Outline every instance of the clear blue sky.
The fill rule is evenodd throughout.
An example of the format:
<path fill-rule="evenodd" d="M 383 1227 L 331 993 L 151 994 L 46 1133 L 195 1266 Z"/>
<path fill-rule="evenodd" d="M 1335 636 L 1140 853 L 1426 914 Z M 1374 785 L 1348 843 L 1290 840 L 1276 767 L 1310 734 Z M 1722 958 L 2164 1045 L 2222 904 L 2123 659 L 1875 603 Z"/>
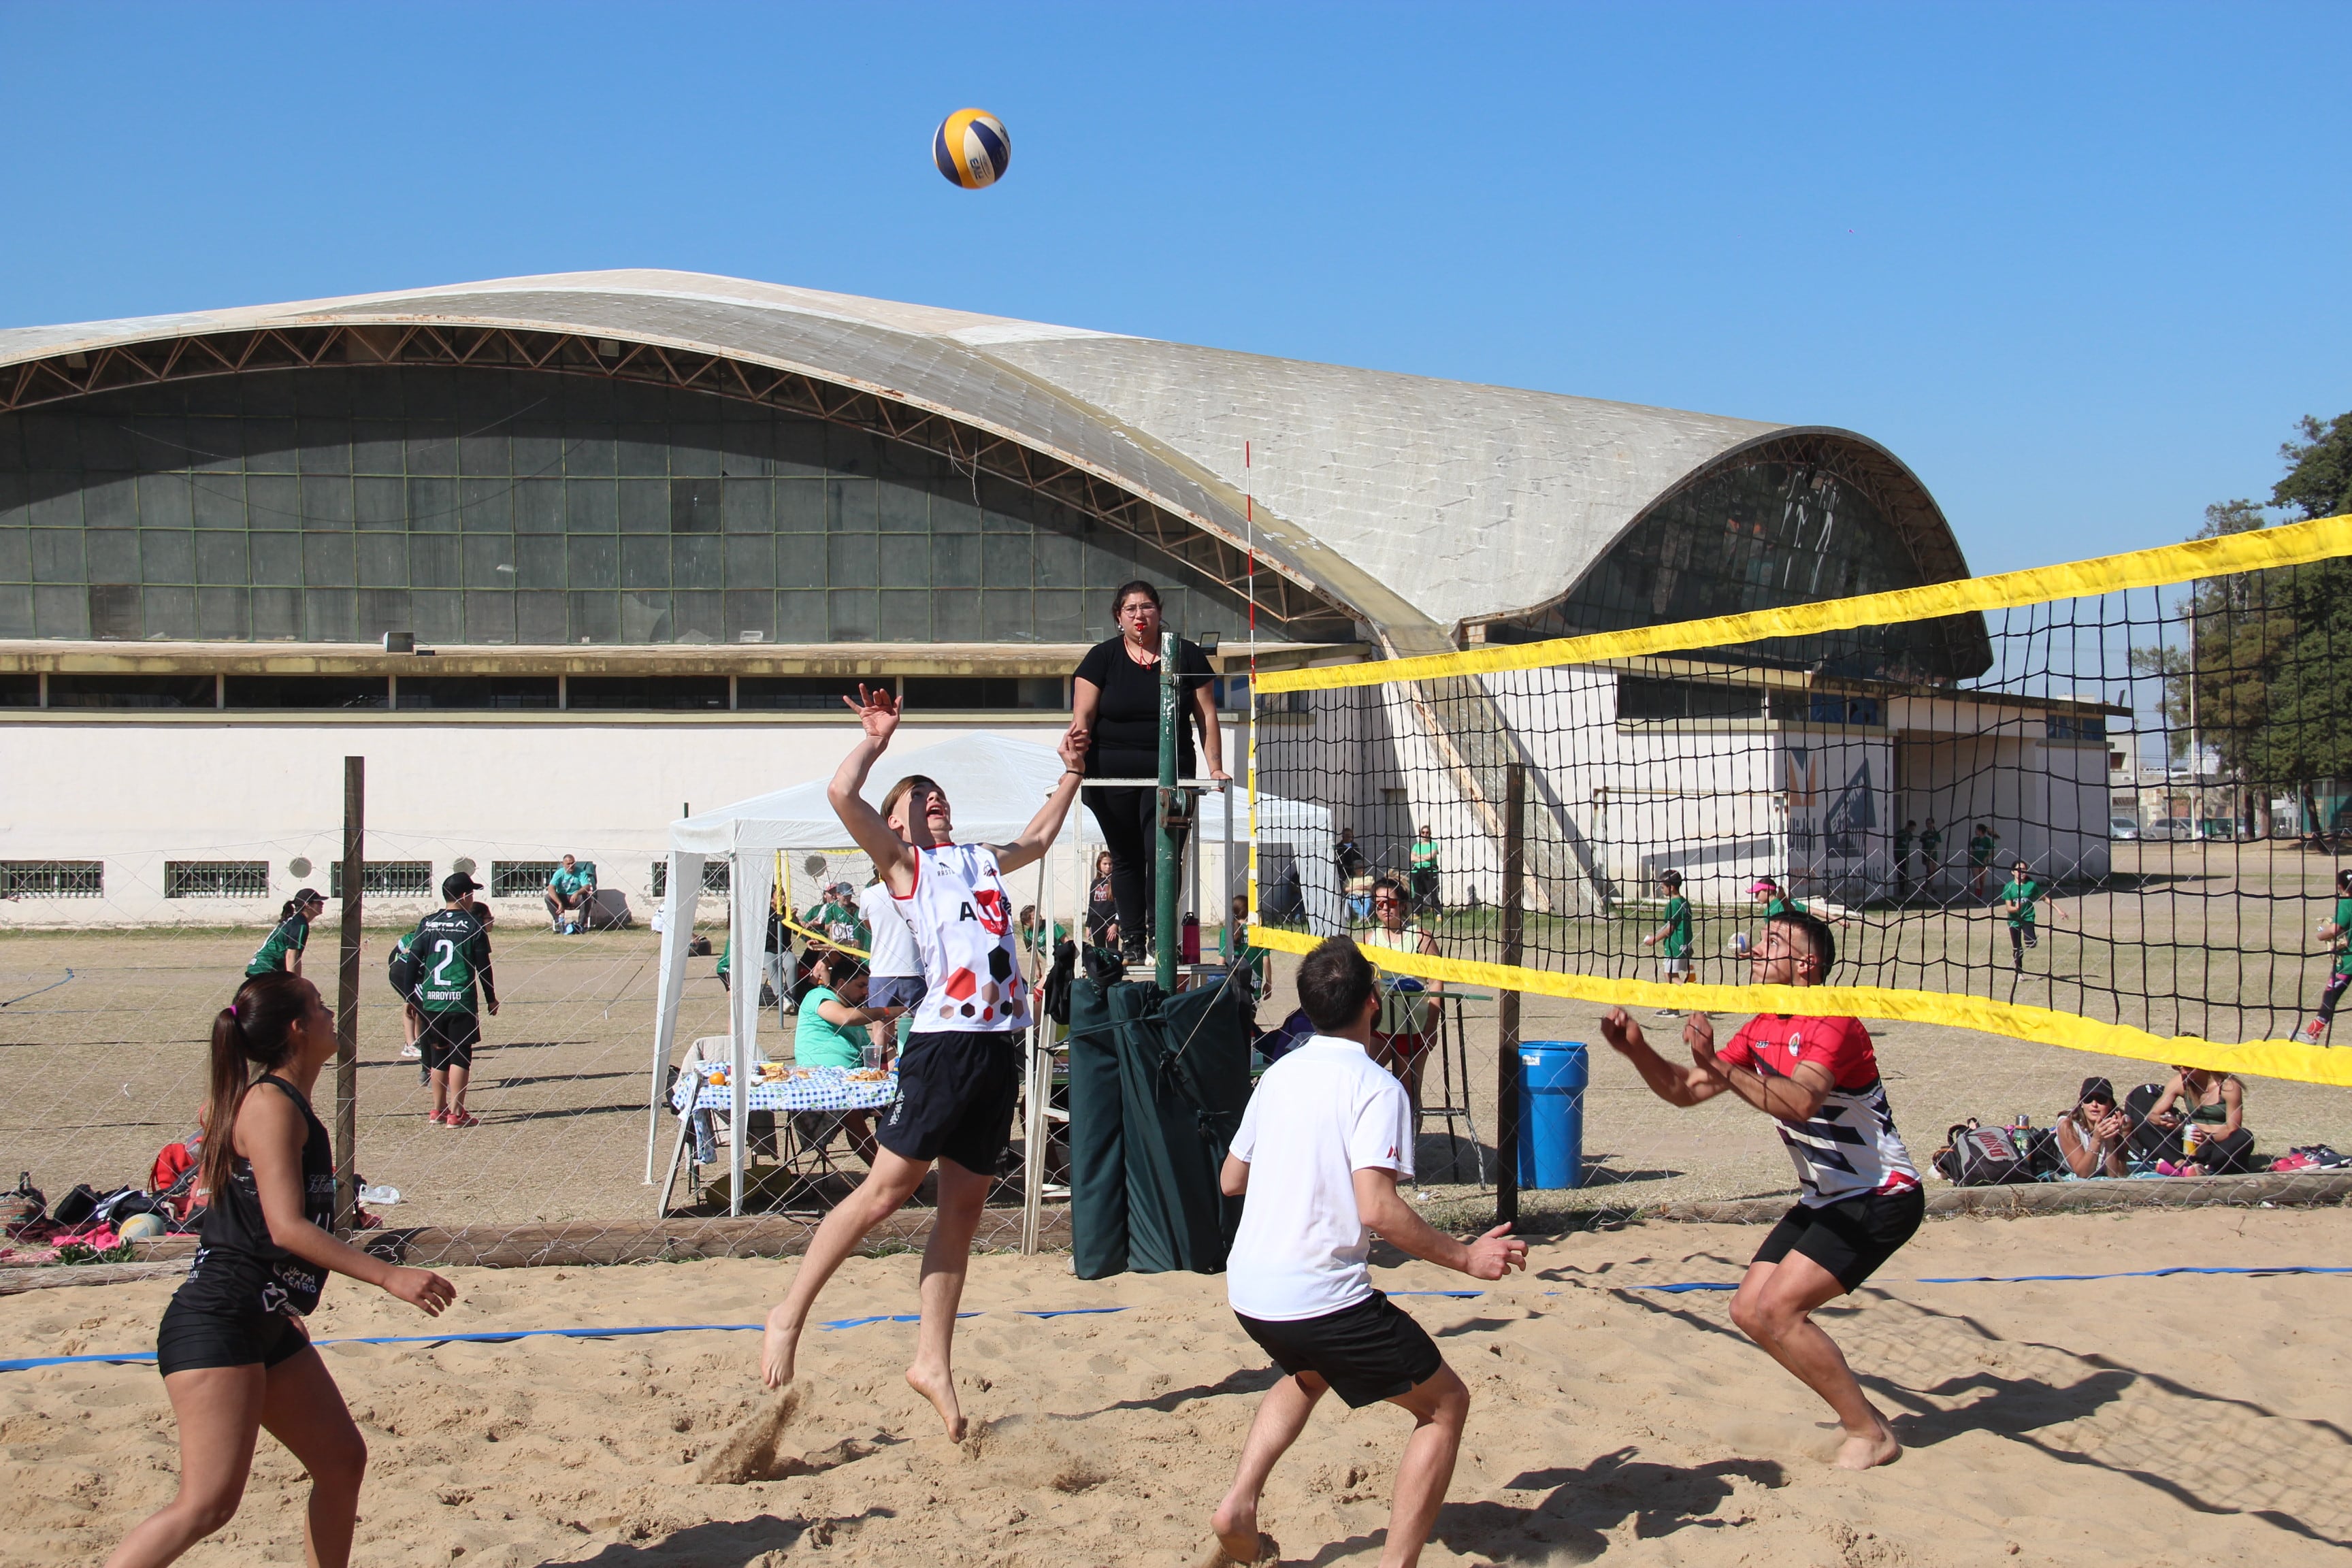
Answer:
<path fill-rule="evenodd" d="M 2352 408 L 2344 61 L 2352 56 L 2352 7 L 2248 5 L 1400 6 L 68 5 L 1 1 L 0 325 L 97 319 L 573 269 L 646 265 L 709 271 L 1291 356 L 1864 431 L 1912 463 L 1943 502 L 1977 571 L 2038 563 L 2182 538 L 2211 500 L 2267 494 L 2294 419 Z M 950 188 L 929 163 L 931 126 L 967 103 L 998 112 L 1014 139 L 1010 178 L 977 195 Z"/>

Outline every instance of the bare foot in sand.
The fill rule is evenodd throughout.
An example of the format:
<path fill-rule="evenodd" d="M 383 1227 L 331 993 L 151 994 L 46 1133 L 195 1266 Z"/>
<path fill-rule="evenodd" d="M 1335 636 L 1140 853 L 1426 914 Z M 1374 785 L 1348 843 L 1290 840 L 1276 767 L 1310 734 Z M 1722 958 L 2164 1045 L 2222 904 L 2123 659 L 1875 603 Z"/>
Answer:
<path fill-rule="evenodd" d="M 942 1418 L 950 1442 L 961 1442 L 966 1435 L 966 1423 L 961 1414 L 954 1386 L 952 1373 L 945 1367 L 919 1363 L 908 1368 L 905 1375 L 908 1384 L 929 1400 Z"/>
<path fill-rule="evenodd" d="M 801 1325 L 791 1319 L 784 1305 L 780 1304 L 768 1314 L 762 1344 L 761 1375 L 764 1385 L 772 1390 L 782 1387 L 793 1379 L 798 1334 Z"/>
<path fill-rule="evenodd" d="M 1874 1432 L 1860 1436 L 1848 1436 L 1842 1444 L 1833 1461 L 1835 1468 L 1852 1470 L 1863 1470 L 1894 1462 L 1903 1452 L 1891 1430 L 1882 1422 Z"/>
<path fill-rule="evenodd" d="M 1274 1562 L 1279 1558 L 1279 1549 L 1271 1539 L 1259 1533 L 1255 1506 L 1244 1504 L 1229 1496 L 1212 1515 L 1212 1527 L 1217 1541 L 1217 1549 L 1205 1559 L 1201 1568 L 1254 1568 L 1254 1564 Z"/>

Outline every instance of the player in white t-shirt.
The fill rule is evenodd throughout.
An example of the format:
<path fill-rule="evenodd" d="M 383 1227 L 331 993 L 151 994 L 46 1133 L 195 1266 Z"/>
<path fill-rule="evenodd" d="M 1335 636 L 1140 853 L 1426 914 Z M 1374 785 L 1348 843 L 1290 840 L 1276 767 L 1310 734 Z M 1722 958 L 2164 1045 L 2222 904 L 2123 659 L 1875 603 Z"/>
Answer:
<path fill-rule="evenodd" d="M 878 878 L 859 895 L 857 909 L 869 931 L 869 983 L 866 1006 L 883 1011 L 886 1016 L 870 1026 L 870 1035 L 887 1058 L 896 1056 L 901 1016 L 919 1005 L 925 991 L 922 958 L 901 901 L 894 897 L 887 883 Z M 887 818 L 892 830 L 905 839 L 905 801 L 911 790 L 901 795 L 897 813 Z"/>
<path fill-rule="evenodd" d="M 1707 1017 L 1694 1014 L 1682 1031 L 1693 1064 L 1680 1067 L 1661 1058 L 1623 1008 L 1612 1008 L 1602 1021 L 1603 1035 L 1661 1099 L 1687 1107 L 1727 1091 L 1774 1119 L 1800 1181 L 1800 1198 L 1763 1241 L 1734 1296 L 1729 1313 L 1739 1329 L 1832 1406 L 1846 1435 L 1834 1463 L 1857 1470 L 1892 1462 L 1902 1451 L 1882 1413 L 1869 1401 L 1834 1342 L 1811 1320 L 1811 1311 L 1856 1289 L 1912 1237 L 1925 1215 L 1920 1178 L 1895 1128 L 1868 1033 L 1854 1017 L 1759 1015 L 1718 1051 Z M 1752 960 L 1755 984 L 1820 985 L 1835 961 L 1834 938 L 1824 921 L 1802 910 L 1784 910 L 1769 916 Z"/>
<path fill-rule="evenodd" d="M 918 774 L 898 781 L 877 811 L 859 793 L 901 720 L 900 707 L 888 691 L 861 689 L 850 705 L 865 731 L 830 781 L 828 800 L 895 900 L 921 956 L 925 990 L 899 1068 L 900 1098 L 876 1130 L 879 1148 L 866 1179 L 820 1224 L 783 1301 L 768 1316 L 761 1368 L 767 1387 L 792 1381 L 798 1339 L 818 1292 L 867 1233 L 906 1203 L 937 1162 L 938 1206 L 921 1265 L 919 1345 L 906 1379 L 937 1407 L 951 1440 L 965 1431 L 951 1373 L 951 1340 L 972 1241 L 988 1189 L 1007 1143 L 1019 1080 L 1017 1047 L 1033 1020 L 1013 936 L 1012 906 L 1003 875 L 1044 858 L 1076 797 L 1087 742 L 1083 731 L 1062 738 L 1065 775 L 1015 841 L 1000 846 L 956 845 L 947 793 L 935 782 Z"/>
<path fill-rule="evenodd" d="M 1228 1300 L 1245 1331 L 1286 1373 L 1259 1405 L 1233 1487 L 1212 1517 L 1223 1557 L 1240 1564 L 1262 1560 L 1256 1508 L 1271 1468 L 1298 1436 L 1324 1391 L 1335 1390 L 1351 1409 L 1385 1400 L 1410 1411 L 1417 1421 L 1398 1471 L 1382 1568 L 1409 1568 L 1417 1559 L 1448 1487 L 1468 1405 L 1468 1392 L 1426 1332 L 1371 1284 L 1367 1262 L 1372 1230 L 1406 1253 L 1489 1281 L 1525 1265 L 1526 1245 L 1500 1226 L 1467 1245 L 1433 1229 L 1397 1192 L 1398 1180 L 1413 1174 L 1412 1108 L 1402 1086 L 1367 1052 L 1381 1002 L 1377 973 L 1352 940 L 1336 936 L 1305 957 L 1297 980 L 1300 1003 L 1318 1032 L 1268 1068 L 1252 1096 L 1221 1174 L 1224 1193 L 1247 1198 L 1227 1264 Z"/>

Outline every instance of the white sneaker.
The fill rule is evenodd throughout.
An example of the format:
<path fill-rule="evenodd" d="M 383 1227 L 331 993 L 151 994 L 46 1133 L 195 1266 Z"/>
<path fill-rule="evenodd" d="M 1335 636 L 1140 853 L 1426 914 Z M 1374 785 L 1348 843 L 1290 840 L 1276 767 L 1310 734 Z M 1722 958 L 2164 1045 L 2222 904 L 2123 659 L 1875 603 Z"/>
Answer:
<path fill-rule="evenodd" d="M 403 1047 L 399 1054 L 401 1059 L 411 1060 L 422 1060 L 422 1052 L 418 1046 L 411 1044 Z"/>

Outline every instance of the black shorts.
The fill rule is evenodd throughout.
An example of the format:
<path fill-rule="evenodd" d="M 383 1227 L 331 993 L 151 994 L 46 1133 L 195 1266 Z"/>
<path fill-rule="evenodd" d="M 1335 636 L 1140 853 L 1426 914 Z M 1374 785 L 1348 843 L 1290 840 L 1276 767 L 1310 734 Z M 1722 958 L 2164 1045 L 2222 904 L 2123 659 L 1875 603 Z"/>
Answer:
<path fill-rule="evenodd" d="M 1795 1205 L 1779 1222 L 1755 1255 L 1755 1262 L 1779 1263 L 1792 1252 L 1808 1258 L 1831 1274 L 1849 1291 L 1855 1289 L 1912 1237 L 1924 1218 L 1925 1191 L 1916 1186 L 1899 1193 L 1866 1194 L 1816 1207 Z"/>
<path fill-rule="evenodd" d="M 307 1335 L 299 1321 L 283 1314 L 257 1311 L 226 1311 L 186 1305 L 175 1297 L 163 1313 L 157 1339 L 159 1370 L 167 1376 L 179 1371 L 257 1364 L 273 1368 L 310 1347 Z"/>
<path fill-rule="evenodd" d="M 1020 1031 L 946 1031 L 912 1034 L 898 1064 L 900 1099 L 888 1109 L 876 1132 L 880 1145 L 905 1158 L 926 1163 L 944 1157 L 977 1174 L 992 1175 L 1007 1146 L 1019 1086 L 1016 1047 L 1023 1037 Z"/>
<path fill-rule="evenodd" d="M 1304 1320 L 1267 1321 L 1234 1314 L 1247 1333 L 1287 1375 L 1308 1372 L 1321 1378 L 1352 1409 L 1401 1395 L 1433 1376 L 1444 1364 L 1442 1354 L 1425 1331 L 1383 1294 L 1376 1292 L 1366 1300 L 1333 1313 Z"/>
<path fill-rule="evenodd" d="M 469 1068 L 473 1051 L 481 1037 L 478 1013 L 454 1010 L 442 1012 L 422 1011 L 423 1025 L 417 1040 L 427 1071 L 459 1068 Z"/>

